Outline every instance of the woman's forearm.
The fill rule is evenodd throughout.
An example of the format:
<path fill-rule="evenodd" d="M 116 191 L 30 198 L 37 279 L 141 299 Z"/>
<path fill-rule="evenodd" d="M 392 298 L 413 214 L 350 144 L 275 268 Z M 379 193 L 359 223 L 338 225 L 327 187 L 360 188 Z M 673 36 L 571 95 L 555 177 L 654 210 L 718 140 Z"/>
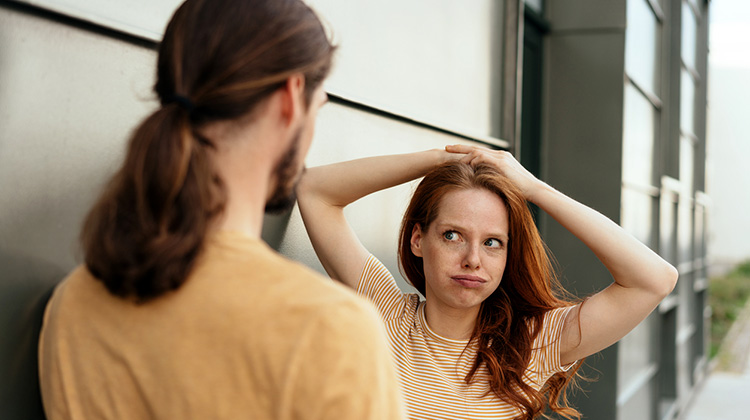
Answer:
<path fill-rule="evenodd" d="M 307 170 L 298 187 L 298 204 L 305 225 L 314 248 L 323 266 L 329 275 L 355 289 L 369 253 L 359 240 L 344 216 L 344 206 L 374 192 L 407 182 L 422 176 L 446 160 L 457 159 L 462 155 L 441 150 L 431 150 L 415 153 L 374 157 L 360 159 L 311 168 Z"/>
<path fill-rule="evenodd" d="M 611 273 L 616 283 L 623 287 L 647 290 L 658 296 L 666 296 L 673 288 L 677 279 L 676 270 L 658 255 L 604 215 L 568 197 L 545 184 L 540 182 L 529 195 L 529 200 L 537 205 L 590 248 Z"/>
<path fill-rule="evenodd" d="M 604 349 L 622 338 L 647 317 L 665 296 L 671 292 L 677 282 L 677 271 L 669 263 L 605 216 L 554 189 L 531 174 L 509 153 L 504 151 L 491 151 L 483 148 L 457 145 L 448 147 L 449 151 L 467 154 L 462 160 L 467 163 L 492 165 L 518 187 L 527 200 L 537 205 L 590 248 L 610 272 L 615 282 L 578 305 L 566 317 L 560 341 L 560 357 L 563 364 L 570 363 Z"/>
<path fill-rule="evenodd" d="M 449 151 L 466 154 L 462 161 L 473 164 L 482 163 L 493 165 L 516 184 L 527 200 L 537 205 L 588 246 L 609 270 L 618 285 L 627 288 L 636 288 L 647 292 L 655 298 L 668 294 L 674 286 L 677 278 L 676 270 L 658 255 L 602 214 L 557 191 L 531 174 L 509 153 L 500 151 L 492 151 L 481 148 L 457 145 L 448 147 Z"/>
<path fill-rule="evenodd" d="M 300 185 L 300 196 L 312 195 L 332 206 L 343 207 L 369 194 L 419 178 L 440 164 L 458 155 L 449 153 L 443 150 L 436 149 L 413 153 L 370 157 L 321 166 L 308 169 Z"/>

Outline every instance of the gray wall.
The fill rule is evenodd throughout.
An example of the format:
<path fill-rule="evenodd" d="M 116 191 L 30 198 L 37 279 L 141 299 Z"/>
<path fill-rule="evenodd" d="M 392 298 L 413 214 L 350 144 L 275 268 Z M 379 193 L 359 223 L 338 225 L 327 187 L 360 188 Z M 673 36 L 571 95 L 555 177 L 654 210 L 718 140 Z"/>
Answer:
<path fill-rule="evenodd" d="M 111 39 L 99 33 L 80 30 L 21 12 L 0 3 L 0 332 L 0 419 L 28 419 L 41 418 L 36 375 L 36 337 L 43 305 L 50 290 L 75 263 L 75 242 L 81 220 L 100 186 L 121 157 L 124 141 L 133 122 L 142 116 L 153 104 L 148 100 L 155 56 L 151 51 Z"/>
<path fill-rule="evenodd" d="M 36 374 L 36 342 L 44 303 L 54 285 L 81 260 L 77 240 L 81 222 L 103 184 L 120 164 L 130 130 L 157 105 L 151 92 L 156 58 L 153 43 L 11 2 L 0 2 L 0 332 L 0 419 L 42 419 Z M 452 134 L 334 100 L 320 112 L 315 139 L 307 163 L 313 165 L 372 155 L 415 151 L 468 141 Z M 396 273 L 396 238 L 400 217 L 413 186 L 407 185 L 374 195 L 350 207 L 351 221 L 365 245 Z M 304 230 L 298 211 L 265 219 L 263 238 L 283 253 L 322 271 Z"/>
<path fill-rule="evenodd" d="M 594 208 L 619 224 L 620 218 L 621 155 L 625 29 L 625 2 L 573 1 L 548 2 L 548 17 L 553 27 L 548 38 L 545 77 L 545 101 L 542 177 L 552 185 L 573 198 Z M 561 274 L 566 288 L 584 297 L 611 284 L 611 276 L 588 248 L 550 218 L 544 218 L 542 225 L 545 239 L 560 264 Z M 576 394 L 574 405 L 590 419 L 616 419 L 618 345 L 614 345 L 587 360 L 583 373 L 597 382 L 583 385 L 587 394 Z"/>

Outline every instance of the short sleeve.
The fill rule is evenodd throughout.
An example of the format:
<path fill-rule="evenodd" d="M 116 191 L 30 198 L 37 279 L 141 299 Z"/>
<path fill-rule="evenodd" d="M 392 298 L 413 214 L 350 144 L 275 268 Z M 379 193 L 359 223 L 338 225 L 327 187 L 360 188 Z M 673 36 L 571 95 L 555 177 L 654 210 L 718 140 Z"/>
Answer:
<path fill-rule="evenodd" d="M 324 316 L 310 322 L 309 327 L 302 335 L 294 357 L 290 360 L 287 378 L 292 385 L 280 401 L 279 418 L 293 420 L 328 420 L 351 419 L 376 420 L 402 420 L 405 414 L 401 391 L 393 361 L 378 314 L 366 301 L 358 305 L 346 305 L 335 308 Z"/>
<path fill-rule="evenodd" d="M 547 312 L 544 316 L 541 330 L 535 339 L 534 344 L 534 349 L 531 361 L 531 370 L 536 374 L 540 376 L 538 378 L 541 383 L 545 382 L 548 377 L 558 372 L 566 371 L 576 363 L 572 363 L 564 366 L 561 365 L 560 356 L 560 341 L 566 317 L 574 307 L 570 306 L 553 309 Z"/>
<path fill-rule="evenodd" d="M 408 295 L 403 293 L 398 286 L 394 278 L 385 266 L 374 256 L 370 255 L 366 261 L 357 288 L 357 293 L 367 298 L 374 303 L 384 321 L 389 321 L 403 317 L 409 301 Z"/>

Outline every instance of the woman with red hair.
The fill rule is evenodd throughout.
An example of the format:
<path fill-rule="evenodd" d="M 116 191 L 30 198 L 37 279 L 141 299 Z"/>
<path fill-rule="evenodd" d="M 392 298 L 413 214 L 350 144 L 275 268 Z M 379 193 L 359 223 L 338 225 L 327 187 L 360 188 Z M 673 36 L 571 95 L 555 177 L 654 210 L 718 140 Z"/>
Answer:
<path fill-rule="evenodd" d="M 309 169 L 299 188 L 299 207 L 314 248 L 328 274 L 371 299 L 384 320 L 411 419 L 534 419 L 548 407 L 566 418 L 581 417 L 577 410 L 569 406 L 564 394 L 583 358 L 614 344 L 636 326 L 672 291 L 678 278 L 675 268 L 603 215 L 558 192 L 526 171 L 510 153 L 457 144 L 441 150 L 362 159 Z M 404 215 L 399 238 L 399 260 L 404 276 L 425 297 L 401 292 L 389 271 L 365 249 L 344 218 L 344 207 L 364 196 L 423 176 Z M 614 281 L 610 286 L 583 301 L 573 300 L 560 286 L 526 203 L 536 204 L 588 246 L 612 274 Z"/>

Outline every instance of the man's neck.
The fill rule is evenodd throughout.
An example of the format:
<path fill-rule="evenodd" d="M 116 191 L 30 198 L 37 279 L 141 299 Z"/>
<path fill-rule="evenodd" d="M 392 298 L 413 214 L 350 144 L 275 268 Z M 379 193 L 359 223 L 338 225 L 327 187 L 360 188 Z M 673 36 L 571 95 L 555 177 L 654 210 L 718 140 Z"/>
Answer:
<path fill-rule="evenodd" d="M 268 195 L 273 186 L 272 172 L 273 166 L 279 152 L 270 147 L 268 139 L 275 139 L 273 133 L 269 133 L 261 127 L 255 128 L 249 126 L 243 129 L 220 133 L 225 135 L 218 143 L 217 149 L 210 152 L 213 166 L 222 181 L 227 199 L 224 209 L 214 226 L 217 230 L 237 231 L 254 238 L 260 238 Z"/>

